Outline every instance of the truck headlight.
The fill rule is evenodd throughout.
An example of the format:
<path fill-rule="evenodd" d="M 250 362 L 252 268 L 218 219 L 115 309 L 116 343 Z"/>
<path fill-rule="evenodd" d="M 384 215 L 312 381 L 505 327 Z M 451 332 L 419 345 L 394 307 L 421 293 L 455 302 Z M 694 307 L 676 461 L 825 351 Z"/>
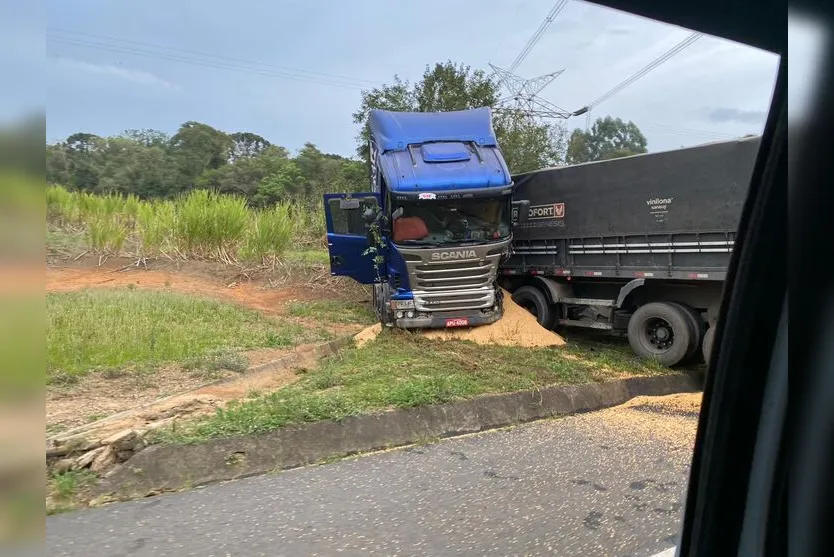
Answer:
<path fill-rule="evenodd" d="M 414 309 L 415 307 L 413 298 L 406 300 L 391 300 L 390 303 L 391 309 L 397 310 L 401 310 Z"/>
<path fill-rule="evenodd" d="M 404 314 L 402 311 L 397 311 L 396 314 L 396 318 L 399 319 L 403 318 Z"/>
<path fill-rule="evenodd" d="M 414 318 L 415 314 L 415 312 L 413 311 L 408 311 L 407 310 L 406 315 L 409 319 Z"/>

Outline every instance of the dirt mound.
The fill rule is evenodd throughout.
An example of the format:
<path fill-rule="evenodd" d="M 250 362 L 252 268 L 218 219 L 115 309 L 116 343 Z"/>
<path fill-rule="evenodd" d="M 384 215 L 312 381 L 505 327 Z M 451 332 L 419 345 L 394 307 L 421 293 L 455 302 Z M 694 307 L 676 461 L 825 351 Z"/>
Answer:
<path fill-rule="evenodd" d="M 361 348 L 367 343 L 375 339 L 379 335 L 382 330 L 382 326 L 379 322 L 364 329 L 353 337 L 357 347 Z"/>
<path fill-rule="evenodd" d="M 504 291 L 504 315 L 500 320 L 492 324 L 469 328 L 423 330 L 422 334 L 427 338 L 443 340 L 466 340 L 481 344 L 495 344 L 507 346 L 540 347 L 563 346 L 566 342 L 561 336 L 540 326 L 534 316 L 513 301 L 510 294 Z M 380 324 L 375 324 L 363 330 L 354 337 L 357 346 L 361 347 L 375 338 L 381 332 L 382 328 Z"/>
<path fill-rule="evenodd" d="M 537 347 L 562 346 L 565 342 L 563 338 L 557 334 L 540 326 L 533 315 L 513 301 L 510 294 L 504 291 L 504 316 L 496 322 L 491 324 L 467 329 L 439 329 L 427 331 L 423 333 L 427 338 L 450 340 L 450 339 L 467 340 L 480 344 L 495 344 L 508 346 Z"/>

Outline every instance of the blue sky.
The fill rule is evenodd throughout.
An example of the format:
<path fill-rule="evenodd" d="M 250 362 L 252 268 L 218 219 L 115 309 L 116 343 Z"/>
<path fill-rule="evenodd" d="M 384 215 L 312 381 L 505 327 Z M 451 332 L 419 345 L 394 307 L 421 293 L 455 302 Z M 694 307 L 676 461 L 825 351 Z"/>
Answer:
<path fill-rule="evenodd" d="M 309 140 L 325 151 L 349 155 L 354 152 L 356 129 L 350 115 L 358 106 L 361 88 L 389 82 L 394 74 L 412 80 L 419 78 L 427 64 L 450 59 L 488 70 L 489 61 L 505 68 L 517 56 L 553 5 L 549 0 L 385 2 L 381 0 L 342 2 L 318 0 L 178 2 L 174 1 L 50 0 L 46 1 L 47 39 L 46 79 L 47 141 L 59 140 L 79 130 L 108 136 L 129 128 L 153 128 L 172 133 L 185 120 L 198 120 L 228 132 L 252 131 L 294 151 Z M 761 131 L 768 108 L 778 62 L 776 56 L 712 37 L 705 37 L 596 109 L 594 116 L 612 115 L 633 120 L 647 135 L 650 150 L 661 150 Z M 690 31 L 571 0 L 516 72 L 528 78 L 559 69 L 566 71 L 541 94 L 545 99 L 572 111 L 610 89 L 687 36 Z M 568 128 L 585 126 L 584 116 L 567 121 Z"/>

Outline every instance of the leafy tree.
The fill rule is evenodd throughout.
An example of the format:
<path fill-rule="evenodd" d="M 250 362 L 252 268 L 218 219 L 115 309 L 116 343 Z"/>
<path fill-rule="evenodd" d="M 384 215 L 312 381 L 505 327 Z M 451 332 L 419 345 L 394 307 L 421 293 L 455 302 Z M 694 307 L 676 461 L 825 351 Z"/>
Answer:
<path fill-rule="evenodd" d="M 355 160 L 342 158 L 340 157 L 341 174 L 345 188 L 339 191 L 359 192 L 368 191 L 370 188 L 370 178 L 368 172 L 367 167 L 363 162 Z M 334 188 L 330 191 L 334 192 L 338 190 Z"/>
<path fill-rule="evenodd" d="M 426 67 L 422 80 L 414 86 L 414 97 L 416 101 L 416 110 L 422 112 L 461 110 L 495 105 L 498 99 L 498 89 L 497 84 L 488 79 L 484 71 L 480 70 L 473 70 L 468 66 L 448 61 L 444 63 L 438 63 L 432 68 Z"/>
<path fill-rule="evenodd" d="M 215 169 L 207 169 L 195 182 L 196 187 L 212 189 L 225 193 L 242 194 L 250 198 L 254 196 L 264 178 L 282 169 L 285 162 L 289 160 L 289 153 L 282 147 L 270 145 L 256 156 L 237 158 L 234 162 Z"/>
<path fill-rule="evenodd" d="M 508 166 L 513 173 L 527 172 L 556 165 L 563 161 L 566 141 L 566 131 L 563 127 L 538 123 L 535 119 L 523 113 L 512 111 L 498 113 L 494 119 L 494 126 L 501 150 Z"/>
<path fill-rule="evenodd" d="M 619 118 L 614 118 L 608 116 L 596 120 L 588 132 L 576 128 L 571 135 L 567 150 L 567 162 L 571 164 L 610 159 L 639 154 L 647 152 L 647 140 L 637 126 L 632 121 L 624 122 Z"/>
<path fill-rule="evenodd" d="M 170 140 L 169 135 L 161 131 L 150 129 L 130 129 L 124 131 L 121 136 L 122 137 L 129 139 L 146 147 L 157 147 L 166 148 Z"/>
<path fill-rule="evenodd" d="M 372 89 L 368 91 L 362 91 L 362 100 L 359 110 L 352 115 L 354 123 L 360 124 L 361 128 L 357 139 L 357 155 L 368 164 L 370 155 L 368 144 L 370 133 L 368 126 L 368 120 L 371 110 L 376 109 L 395 111 L 412 111 L 416 109 L 416 102 L 412 88 L 407 81 L 403 81 L 395 74 L 393 84 Z"/>
<path fill-rule="evenodd" d="M 61 184 L 68 186 L 74 183 L 72 164 L 69 159 L 68 149 L 64 143 L 59 143 L 46 146 L 46 164 L 45 169 L 47 182 Z"/>
<path fill-rule="evenodd" d="M 364 91 L 359 109 L 353 115 L 353 121 L 361 126 L 360 133 L 357 137 L 357 154 L 367 163 L 369 157 L 368 148 L 369 130 L 367 125 L 370 111 L 374 109 L 423 112 L 461 110 L 495 105 L 498 100 L 498 84 L 494 82 L 481 70 L 474 70 L 469 66 L 448 61 L 427 66 L 420 81 L 412 85 L 396 76 L 392 84 Z M 503 153 L 512 172 L 517 172 L 539 168 L 561 161 L 565 146 L 565 133 L 562 128 L 538 122 L 522 113 L 511 111 L 494 112 L 494 127 Z"/>
<path fill-rule="evenodd" d="M 298 165 L 293 160 L 288 160 L 283 163 L 279 169 L 263 179 L 253 197 L 253 201 L 257 204 L 262 206 L 276 203 L 276 202 L 299 198 L 303 195 L 305 188 L 305 184 L 304 177 Z"/>
<path fill-rule="evenodd" d="M 272 144 L 269 141 L 259 135 L 249 132 L 237 132 L 230 135 L 232 142 L 230 162 L 233 163 L 240 159 L 256 157 L 262 153 Z"/>
<path fill-rule="evenodd" d="M 63 145 L 66 156 L 66 162 L 70 170 L 71 181 L 70 186 L 77 189 L 82 189 L 90 191 L 97 191 L 101 175 L 102 165 L 102 154 L 106 141 L 99 136 L 89 133 L 79 132 L 69 136 Z"/>
<path fill-rule="evenodd" d="M 79 132 L 69 136 L 66 140 L 67 149 L 75 153 L 89 154 L 98 151 L 102 146 L 103 142 L 102 138 L 94 134 Z"/>
<path fill-rule="evenodd" d="M 169 147 L 172 153 L 177 167 L 179 188 L 183 190 L 190 188 L 198 177 L 206 170 L 218 169 L 229 162 L 233 141 L 228 135 L 208 125 L 198 122 L 190 121 L 183 124 L 171 139 Z"/>

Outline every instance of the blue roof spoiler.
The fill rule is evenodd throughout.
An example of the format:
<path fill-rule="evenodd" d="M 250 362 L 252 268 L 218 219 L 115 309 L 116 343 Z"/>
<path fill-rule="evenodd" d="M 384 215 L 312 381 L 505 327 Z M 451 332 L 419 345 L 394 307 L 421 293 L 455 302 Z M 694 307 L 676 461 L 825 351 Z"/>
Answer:
<path fill-rule="evenodd" d="M 492 123 L 491 110 L 487 107 L 466 110 L 445 112 L 397 112 L 374 109 L 370 112 L 369 119 L 370 130 L 380 152 L 406 150 L 409 145 L 421 144 L 429 142 L 471 142 L 483 146 L 496 146 L 497 142 Z"/>

